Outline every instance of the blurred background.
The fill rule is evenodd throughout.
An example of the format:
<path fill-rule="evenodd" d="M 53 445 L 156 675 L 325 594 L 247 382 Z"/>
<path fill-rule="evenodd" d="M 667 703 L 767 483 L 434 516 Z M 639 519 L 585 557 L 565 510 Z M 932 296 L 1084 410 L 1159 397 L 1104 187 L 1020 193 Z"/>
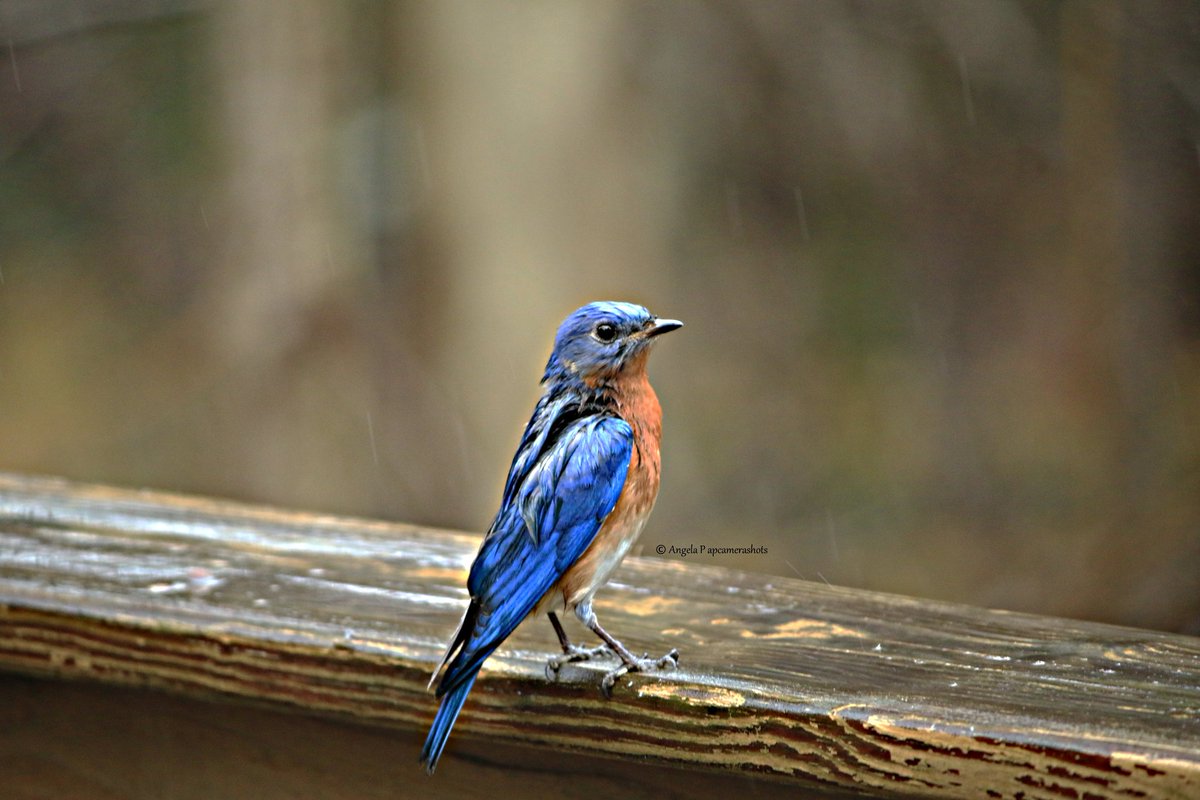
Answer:
<path fill-rule="evenodd" d="M 656 544 L 767 545 L 769 554 L 709 559 L 704 563 L 989 606 L 1200 633 L 1200 4 L 1184 2 L 469 2 L 118 0 L 0 0 L 0 468 L 480 531 L 488 524 L 560 318 L 589 299 L 630 299 L 688 325 L 658 345 L 651 371 L 666 413 L 663 492 L 640 547 L 651 558 Z"/>

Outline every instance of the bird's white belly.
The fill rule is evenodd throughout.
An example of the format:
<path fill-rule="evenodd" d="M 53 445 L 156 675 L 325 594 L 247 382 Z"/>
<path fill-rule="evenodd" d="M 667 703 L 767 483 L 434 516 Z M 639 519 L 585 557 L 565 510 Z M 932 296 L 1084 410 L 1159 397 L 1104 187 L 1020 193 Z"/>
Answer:
<path fill-rule="evenodd" d="M 606 548 L 599 552 L 595 564 L 595 570 L 584 592 L 584 598 L 590 599 L 598 589 L 605 585 L 612 574 L 617 568 L 640 535 L 643 526 L 646 520 L 645 516 L 629 522 L 624 533 L 613 532 L 613 538 L 617 542 L 615 546 Z"/>

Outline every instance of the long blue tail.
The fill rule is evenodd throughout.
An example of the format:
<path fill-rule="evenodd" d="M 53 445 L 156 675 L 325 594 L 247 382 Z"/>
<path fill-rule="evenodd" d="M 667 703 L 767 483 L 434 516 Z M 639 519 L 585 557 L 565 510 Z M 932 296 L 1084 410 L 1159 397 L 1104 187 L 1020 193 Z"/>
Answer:
<path fill-rule="evenodd" d="M 478 675 L 478 667 L 475 673 L 443 698 L 421 752 L 420 761 L 428 774 L 433 774 L 455 721 Z"/>

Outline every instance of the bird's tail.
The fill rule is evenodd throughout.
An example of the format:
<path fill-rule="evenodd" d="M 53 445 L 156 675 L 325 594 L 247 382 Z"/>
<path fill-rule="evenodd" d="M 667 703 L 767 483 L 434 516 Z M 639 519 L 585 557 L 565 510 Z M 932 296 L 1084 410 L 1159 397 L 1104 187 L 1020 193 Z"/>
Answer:
<path fill-rule="evenodd" d="M 420 761 L 428 774 L 433 774 L 456 719 L 478 675 L 478 667 L 475 673 L 453 690 L 443 697 L 421 752 Z"/>

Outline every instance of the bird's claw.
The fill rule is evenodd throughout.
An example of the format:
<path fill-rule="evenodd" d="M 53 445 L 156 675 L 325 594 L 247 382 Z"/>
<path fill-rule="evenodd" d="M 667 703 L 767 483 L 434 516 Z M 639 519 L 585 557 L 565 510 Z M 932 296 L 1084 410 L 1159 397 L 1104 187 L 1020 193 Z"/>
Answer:
<path fill-rule="evenodd" d="M 603 644 L 590 648 L 572 644 L 564 653 L 548 658 L 546 666 L 546 675 L 549 680 L 557 680 L 558 674 L 562 667 L 569 663 L 575 663 L 609 655 L 613 652 L 607 645 Z"/>
<path fill-rule="evenodd" d="M 626 661 L 605 675 L 601 683 L 601 688 L 606 697 L 611 698 L 613 688 L 618 678 L 630 672 L 646 672 L 675 669 L 678 665 L 679 659 L 678 649 L 672 648 L 668 653 L 657 659 L 650 658 L 647 653 L 641 658 L 635 658 L 632 662 Z"/>

